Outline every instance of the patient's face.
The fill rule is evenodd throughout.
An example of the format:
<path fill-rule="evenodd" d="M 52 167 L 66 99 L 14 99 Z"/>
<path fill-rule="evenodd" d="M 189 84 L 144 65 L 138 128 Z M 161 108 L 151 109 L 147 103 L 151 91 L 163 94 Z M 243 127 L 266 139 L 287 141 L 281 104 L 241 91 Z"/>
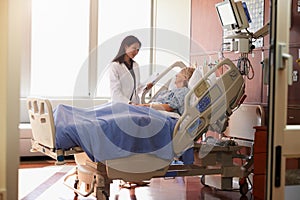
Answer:
<path fill-rule="evenodd" d="M 186 86 L 187 82 L 187 79 L 185 74 L 182 70 L 181 72 L 179 72 L 176 76 L 175 84 L 177 88 L 181 88 Z"/>

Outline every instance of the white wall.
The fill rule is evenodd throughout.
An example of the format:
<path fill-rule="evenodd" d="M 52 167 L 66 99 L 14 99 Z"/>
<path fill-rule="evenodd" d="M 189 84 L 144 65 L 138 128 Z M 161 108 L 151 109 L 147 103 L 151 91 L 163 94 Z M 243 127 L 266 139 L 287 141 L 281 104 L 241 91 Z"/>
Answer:
<path fill-rule="evenodd" d="M 155 37 L 156 57 L 156 63 L 160 65 L 164 64 L 168 66 L 179 60 L 184 62 L 185 64 L 189 64 L 190 56 L 190 30 L 191 8 L 191 0 L 157 0 L 156 3 L 157 13 L 155 13 L 155 20 L 154 25 L 157 29 Z"/>

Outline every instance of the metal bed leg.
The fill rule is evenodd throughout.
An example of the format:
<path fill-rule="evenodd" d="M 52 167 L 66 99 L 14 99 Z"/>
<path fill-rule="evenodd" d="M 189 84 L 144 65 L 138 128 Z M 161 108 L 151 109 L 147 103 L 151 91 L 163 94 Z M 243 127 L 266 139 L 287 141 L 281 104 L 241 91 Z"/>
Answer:
<path fill-rule="evenodd" d="M 96 194 L 97 200 L 108 200 L 110 195 L 110 185 L 112 182 L 112 180 L 108 178 L 107 174 L 106 165 L 102 163 L 98 163 L 97 166 L 97 171 L 100 175 L 99 174 L 98 182 L 96 190 Z"/>

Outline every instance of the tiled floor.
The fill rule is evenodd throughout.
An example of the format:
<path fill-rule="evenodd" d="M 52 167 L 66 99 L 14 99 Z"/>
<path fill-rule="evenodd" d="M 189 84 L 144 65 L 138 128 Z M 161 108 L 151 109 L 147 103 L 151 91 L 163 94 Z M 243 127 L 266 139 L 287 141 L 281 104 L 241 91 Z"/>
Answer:
<path fill-rule="evenodd" d="M 124 188 L 120 189 L 118 180 L 113 181 L 110 187 L 111 189 L 110 200 L 131 200 L 135 199 L 142 200 L 195 200 L 199 199 L 204 200 L 216 200 L 220 199 L 224 200 L 245 199 L 252 199 L 251 192 L 248 192 L 247 196 L 241 196 L 239 192 L 235 191 L 221 191 L 208 187 L 204 187 L 200 182 L 200 177 L 177 177 L 170 179 L 158 178 L 152 179 L 149 186 L 139 187 L 134 190 Z M 75 168 L 74 163 L 71 162 L 63 166 L 54 166 L 52 161 L 44 163 L 32 163 L 32 167 L 28 164 L 21 164 L 19 172 L 19 199 L 22 200 L 69 200 L 74 199 L 74 195 L 73 191 L 63 184 L 64 177 Z M 95 200 L 96 198 L 92 196 L 87 197 L 78 197 L 79 200 Z M 73 180 L 70 180 L 71 184 L 73 184 Z"/>

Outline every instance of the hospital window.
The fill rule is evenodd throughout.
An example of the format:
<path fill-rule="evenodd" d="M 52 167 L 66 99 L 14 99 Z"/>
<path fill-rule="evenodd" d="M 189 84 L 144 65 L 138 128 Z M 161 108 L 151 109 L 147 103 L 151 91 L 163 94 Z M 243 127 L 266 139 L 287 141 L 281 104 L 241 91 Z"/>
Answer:
<path fill-rule="evenodd" d="M 31 49 L 31 86 L 30 95 L 57 96 L 74 96 L 75 93 L 78 96 L 86 96 L 88 75 L 87 71 L 81 69 L 85 63 L 88 56 L 89 48 L 89 13 L 90 3 L 86 0 L 32 0 Z M 76 86 L 80 86 L 79 90 Z"/>
<path fill-rule="evenodd" d="M 116 55 L 122 40 L 128 35 L 134 35 L 141 41 L 142 45 L 138 54 L 135 58 L 140 67 L 141 73 L 141 82 L 149 76 L 150 51 L 149 51 L 151 44 L 150 37 L 151 39 L 151 0 L 128 0 L 124 1 L 116 0 L 99 0 L 98 9 L 98 47 L 97 60 L 98 64 L 97 70 L 98 74 L 97 81 L 97 96 L 101 97 L 110 96 L 109 88 L 105 83 L 109 82 L 108 70 L 107 65 L 114 57 Z"/>
<path fill-rule="evenodd" d="M 93 1 L 81 0 L 32 0 L 31 49 L 31 80 L 30 95 L 39 95 L 55 97 L 109 97 L 108 77 L 106 67 L 116 54 L 122 39 L 129 34 L 135 35 L 142 41 L 149 41 L 150 36 L 151 0 L 130 0 L 126 1 L 114 0 Z M 149 63 L 149 51 L 145 47 L 136 58 L 139 64 Z M 98 3 L 98 10 L 94 8 Z M 97 39 L 95 40 L 95 33 L 97 33 Z M 143 34 L 146 30 L 147 34 Z"/>
<path fill-rule="evenodd" d="M 161 38 L 157 28 L 168 29 L 174 32 L 189 36 L 190 1 L 174 0 L 89 0 L 31 0 L 31 6 L 29 28 L 30 41 L 28 46 L 30 59 L 24 64 L 21 81 L 21 97 L 32 96 L 44 96 L 62 99 L 69 98 L 110 97 L 107 66 L 116 54 L 123 38 L 130 34 L 137 36 L 142 42 L 141 50 L 135 59 L 141 67 L 141 81 L 145 82 L 151 73 L 151 64 L 159 63 L 168 66 L 176 60 L 181 59 L 168 51 L 154 52 L 157 44 L 153 37 L 154 32 L 156 40 Z M 185 52 L 183 58 L 189 58 L 189 41 L 179 47 Z M 182 19 L 174 22 L 175 17 Z M 163 33 L 162 38 L 166 37 Z"/>

